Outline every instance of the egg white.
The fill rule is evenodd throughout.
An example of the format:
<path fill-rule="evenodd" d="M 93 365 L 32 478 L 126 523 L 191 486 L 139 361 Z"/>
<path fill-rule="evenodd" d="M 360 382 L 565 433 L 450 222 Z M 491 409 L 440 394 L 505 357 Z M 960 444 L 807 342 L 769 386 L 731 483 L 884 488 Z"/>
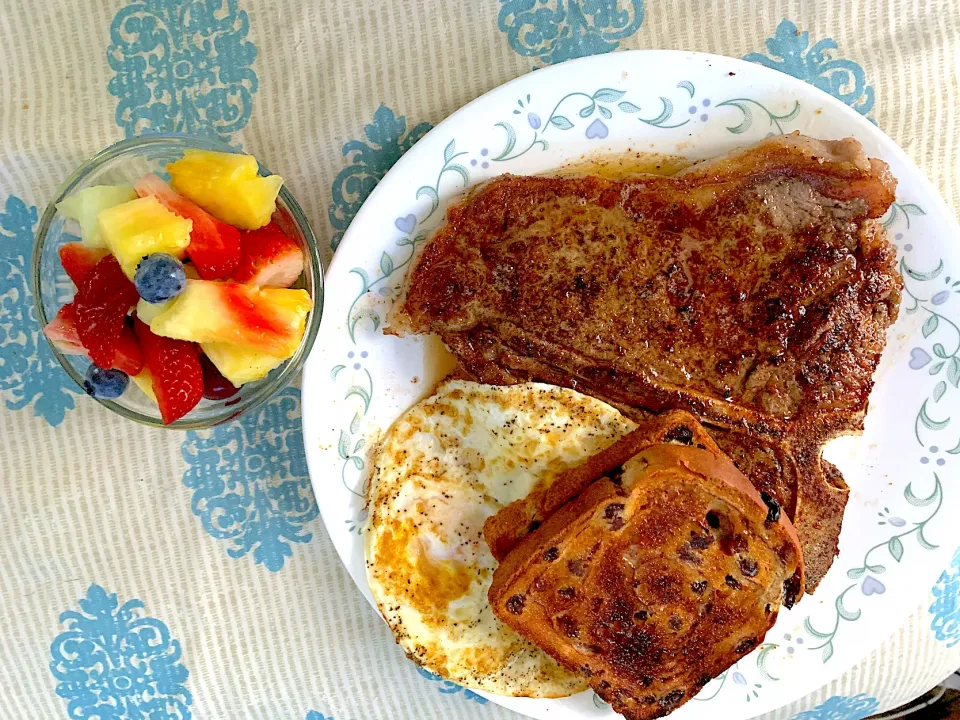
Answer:
<path fill-rule="evenodd" d="M 368 497 L 370 517 L 364 532 L 368 582 L 376 603 L 407 654 L 426 669 L 462 685 L 503 695 L 534 697 L 562 697 L 586 689 L 586 683 L 496 619 L 488 605 L 487 593 L 496 564 L 482 536 L 483 521 L 509 502 L 526 496 L 538 482 L 547 482 L 557 473 L 583 461 L 634 428 L 633 423 L 607 404 L 574 391 L 536 383 L 502 387 L 450 380 L 399 418 L 383 439 L 373 470 Z"/>

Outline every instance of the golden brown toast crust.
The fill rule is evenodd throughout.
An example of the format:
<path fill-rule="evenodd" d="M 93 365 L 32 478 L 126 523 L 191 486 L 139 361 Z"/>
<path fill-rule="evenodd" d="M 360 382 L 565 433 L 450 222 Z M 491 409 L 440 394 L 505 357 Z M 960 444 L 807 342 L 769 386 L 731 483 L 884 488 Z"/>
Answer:
<path fill-rule="evenodd" d="M 721 451 L 699 422 L 689 413 L 682 411 L 671 411 L 643 420 L 636 429 L 582 464 L 559 474 L 554 478 L 543 478 L 528 496 L 510 503 L 488 519 L 484 525 L 484 537 L 495 559 L 501 561 L 520 540 L 534 530 L 563 505 L 584 491 L 586 487 L 601 477 L 615 472 L 628 460 L 641 451 L 653 445 L 665 443 L 697 447 L 717 453 Z"/>
<path fill-rule="evenodd" d="M 730 458 L 756 489 L 774 498 L 791 520 L 800 538 L 805 568 L 805 592 L 812 594 L 829 569 L 838 551 L 838 544 L 845 506 L 849 495 L 849 489 L 839 470 L 821 457 L 819 443 L 800 444 L 786 439 L 763 438 L 714 426 L 707 426 L 707 431 L 721 451 Z M 649 411 L 613 404 L 626 416 L 638 423 L 647 422 L 652 416 Z"/>
<path fill-rule="evenodd" d="M 795 530 L 786 516 L 768 507 L 745 477 L 722 455 L 690 447 L 659 445 L 647 448 L 625 464 L 621 486 L 602 478 L 552 515 L 541 527 L 519 542 L 495 572 L 488 597 L 496 616 L 572 670 L 585 674 L 594 690 L 629 720 L 642 720 L 663 716 L 693 697 L 703 685 L 756 647 L 773 624 L 784 594 L 791 605 L 802 593 L 803 562 Z"/>

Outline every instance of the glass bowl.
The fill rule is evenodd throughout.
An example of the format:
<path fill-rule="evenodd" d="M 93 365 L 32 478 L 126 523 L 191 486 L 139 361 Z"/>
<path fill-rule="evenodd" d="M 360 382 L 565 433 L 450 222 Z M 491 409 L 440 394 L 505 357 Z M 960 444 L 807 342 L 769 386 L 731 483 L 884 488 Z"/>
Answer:
<path fill-rule="evenodd" d="M 186 149 L 197 149 L 224 152 L 239 152 L 235 148 L 215 140 L 178 134 L 157 134 L 121 141 L 103 150 L 72 173 L 46 208 L 37 230 L 32 260 L 32 282 L 37 318 L 42 328 L 54 317 L 62 305 L 71 299 L 75 290 L 62 268 L 58 252 L 63 243 L 79 240 L 79 225 L 57 213 L 56 204 L 74 192 L 94 185 L 129 184 L 151 171 L 166 178 L 165 165 L 181 158 Z M 305 333 L 295 354 L 263 379 L 244 384 L 233 397 L 223 400 L 203 400 L 188 414 L 169 425 L 163 425 L 157 406 L 132 382 L 122 397 L 112 400 L 97 399 L 100 404 L 123 417 L 151 426 L 178 429 L 208 428 L 228 421 L 262 404 L 291 381 L 300 370 L 315 340 L 320 324 L 323 302 L 323 268 L 315 236 L 300 206 L 284 185 L 280 190 L 274 220 L 288 236 L 300 243 L 304 256 L 304 271 L 293 287 L 306 289 L 312 297 L 313 307 L 306 320 Z M 51 343 L 51 350 L 65 371 L 82 389 L 84 374 L 90 362 L 85 356 L 65 355 Z M 260 164 L 260 175 L 270 175 L 269 171 Z"/>

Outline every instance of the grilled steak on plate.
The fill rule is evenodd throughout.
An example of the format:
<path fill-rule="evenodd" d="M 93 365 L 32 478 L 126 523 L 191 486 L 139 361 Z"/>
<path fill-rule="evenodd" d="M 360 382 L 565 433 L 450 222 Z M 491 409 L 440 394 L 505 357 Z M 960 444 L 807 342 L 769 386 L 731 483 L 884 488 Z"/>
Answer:
<path fill-rule="evenodd" d="M 639 416 L 670 409 L 686 409 L 712 428 L 715 441 L 760 488 L 772 493 L 794 521 L 806 559 L 808 590 L 814 589 L 834 558 L 847 490 L 838 470 L 820 459 L 821 444 L 838 435 L 860 431 L 887 329 L 897 318 L 902 281 L 895 269 L 895 253 L 878 221 L 894 200 L 895 183 L 885 162 L 867 158 L 856 140 L 822 141 L 795 134 L 777 137 L 717 159 L 698 163 L 672 177 L 644 176 L 620 182 L 594 177 L 566 178 L 501 176 L 482 186 L 448 212 L 447 222 L 424 247 L 408 278 L 407 294 L 391 315 L 391 333 L 438 333 L 468 374 L 484 382 L 504 384 L 536 379 L 575 388 Z"/>

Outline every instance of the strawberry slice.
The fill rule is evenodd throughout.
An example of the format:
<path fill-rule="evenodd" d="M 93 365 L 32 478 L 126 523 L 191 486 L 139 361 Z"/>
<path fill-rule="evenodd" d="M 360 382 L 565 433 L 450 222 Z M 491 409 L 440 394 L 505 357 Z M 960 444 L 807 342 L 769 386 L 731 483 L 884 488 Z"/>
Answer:
<path fill-rule="evenodd" d="M 76 327 L 76 311 L 73 303 L 66 303 L 58 312 L 55 318 L 44 327 L 43 331 L 52 344 L 65 354 L 72 355 L 87 355 L 86 351 L 79 339 Z"/>
<path fill-rule="evenodd" d="M 204 391 L 204 381 L 198 346 L 194 343 L 162 337 L 154 334 L 146 324 L 136 318 L 135 329 L 144 351 L 146 366 L 152 376 L 152 385 L 164 424 L 168 425 L 185 415 L 199 403 Z"/>
<path fill-rule="evenodd" d="M 64 354 L 88 356 L 80 340 L 77 328 L 77 317 L 75 304 L 69 303 L 62 307 L 55 318 L 44 327 L 44 333 L 53 344 Z M 110 368 L 121 370 L 129 375 L 137 375 L 144 366 L 143 354 L 138 340 L 131 326 L 125 323 L 118 341 L 114 360 Z"/>
<path fill-rule="evenodd" d="M 73 304 L 76 312 L 76 324 L 79 340 L 95 364 L 102 368 L 112 368 L 128 311 L 137 303 L 139 296 L 133 283 L 127 278 L 116 259 L 110 254 L 103 258 L 88 272 L 79 285 Z"/>
<path fill-rule="evenodd" d="M 239 264 L 232 277 L 233 281 L 265 287 L 286 288 L 293 284 L 303 271 L 304 265 L 303 254 L 297 242 L 287 236 L 272 222 L 262 228 L 240 233 L 241 255 Z"/>
<path fill-rule="evenodd" d="M 60 247 L 58 252 L 63 268 L 74 284 L 78 286 L 87 274 L 109 251 L 105 248 L 93 248 L 81 242 L 71 242 Z"/>
<path fill-rule="evenodd" d="M 155 174 L 147 174 L 133 185 L 140 197 L 153 195 L 168 209 L 181 217 L 192 220 L 193 224 L 186 253 L 195 265 L 200 278 L 208 280 L 229 278 L 240 260 L 240 231 L 233 227 L 216 219 L 190 200 L 178 194 L 165 182 Z"/>

